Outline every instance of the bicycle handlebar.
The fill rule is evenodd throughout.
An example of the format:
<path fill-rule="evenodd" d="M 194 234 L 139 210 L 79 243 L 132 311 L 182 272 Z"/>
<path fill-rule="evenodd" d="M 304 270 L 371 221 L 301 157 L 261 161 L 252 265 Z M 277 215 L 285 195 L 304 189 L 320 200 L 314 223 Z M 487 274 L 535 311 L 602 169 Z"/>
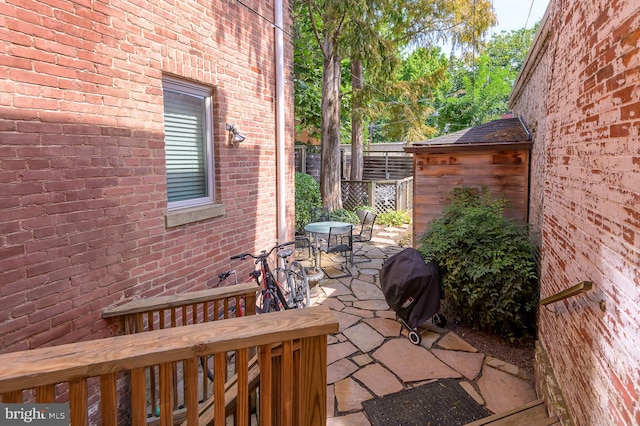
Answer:
<path fill-rule="evenodd" d="M 244 260 L 248 257 L 250 257 L 257 260 L 261 260 L 269 257 L 273 251 L 287 246 L 295 244 L 295 241 L 289 241 L 291 242 L 286 242 L 275 246 L 271 248 L 268 252 L 263 250 L 260 254 L 256 255 L 248 253 L 242 253 L 230 257 L 230 260 L 235 260 L 237 259 Z"/>

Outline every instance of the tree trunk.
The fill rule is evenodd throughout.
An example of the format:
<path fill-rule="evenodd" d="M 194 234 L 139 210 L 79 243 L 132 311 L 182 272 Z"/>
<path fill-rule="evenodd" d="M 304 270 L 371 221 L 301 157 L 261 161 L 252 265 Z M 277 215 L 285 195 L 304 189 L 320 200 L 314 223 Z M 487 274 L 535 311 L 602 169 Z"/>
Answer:
<path fill-rule="evenodd" d="M 320 184 L 320 190 L 323 202 L 323 207 L 331 211 L 342 208 L 340 169 L 341 164 L 340 159 L 340 58 L 335 52 L 332 39 L 326 38 L 324 52 L 333 52 L 326 56 L 323 63 L 322 89 L 322 106 L 321 157 Z"/>
<path fill-rule="evenodd" d="M 363 121 L 361 92 L 363 87 L 363 70 L 361 61 L 355 59 L 351 61 L 352 88 L 353 92 L 352 101 L 352 126 L 351 149 L 351 164 L 350 179 L 356 181 L 362 180 L 363 172 Z"/>

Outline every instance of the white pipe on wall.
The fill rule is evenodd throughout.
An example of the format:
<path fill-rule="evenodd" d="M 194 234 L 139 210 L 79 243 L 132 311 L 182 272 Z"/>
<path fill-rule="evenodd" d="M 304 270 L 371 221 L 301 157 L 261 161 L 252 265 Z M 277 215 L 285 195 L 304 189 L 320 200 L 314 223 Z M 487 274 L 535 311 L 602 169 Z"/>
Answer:
<path fill-rule="evenodd" d="M 282 0 L 274 0 L 275 34 L 275 45 L 276 103 L 276 152 L 277 182 L 277 233 L 279 240 L 279 244 L 285 242 L 287 235 L 286 210 L 286 171 L 287 163 L 285 155 L 285 133 L 284 110 L 285 101 L 284 88 L 284 52 L 283 29 L 283 4 Z"/>

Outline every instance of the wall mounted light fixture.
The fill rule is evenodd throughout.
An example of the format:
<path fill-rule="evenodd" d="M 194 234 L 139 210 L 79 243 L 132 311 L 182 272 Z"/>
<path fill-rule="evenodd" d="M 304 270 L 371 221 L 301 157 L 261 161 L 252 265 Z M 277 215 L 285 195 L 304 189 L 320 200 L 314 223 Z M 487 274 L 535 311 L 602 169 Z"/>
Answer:
<path fill-rule="evenodd" d="M 235 126 L 236 125 L 232 124 L 227 123 L 226 125 L 226 129 L 230 132 L 232 136 L 231 141 L 233 145 L 238 144 L 242 142 L 246 139 L 246 135 L 241 134 Z"/>

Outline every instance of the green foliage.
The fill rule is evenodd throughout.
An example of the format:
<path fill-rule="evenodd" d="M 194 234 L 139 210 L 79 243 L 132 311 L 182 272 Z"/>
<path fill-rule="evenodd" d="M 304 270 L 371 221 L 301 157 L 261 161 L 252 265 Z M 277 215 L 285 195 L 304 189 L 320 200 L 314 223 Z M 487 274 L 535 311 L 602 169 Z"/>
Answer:
<path fill-rule="evenodd" d="M 387 94 L 386 99 L 378 100 L 379 113 L 376 117 L 378 123 L 377 134 L 387 140 L 396 140 L 419 141 L 424 140 L 437 134 L 437 129 L 427 123 L 427 119 L 434 111 L 433 106 L 434 94 L 438 93 L 445 79 L 449 61 L 438 47 L 429 49 L 425 48 L 415 49 L 404 61 L 396 74 L 394 83 L 384 85 Z"/>
<path fill-rule="evenodd" d="M 374 211 L 375 213 L 375 209 L 373 206 L 365 205 L 359 205 L 353 210 L 356 211 L 356 212 L 360 210 L 365 211 Z"/>
<path fill-rule="evenodd" d="M 311 219 L 310 213 L 313 208 L 321 208 L 322 204 L 319 185 L 312 176 L 304 173 L 295 173 L 295 227 L 297 231 L 301 231 L 305 225 L 309 223 Z"/>
<path fill-rule="evenodd" d="M 347 222 L 348 223 L 357 224 L 361 223 L 358 217 L 354 212 L 344 209 L 336 209 L 330 212 L 330 219 L 333 221 Z"/>
<path fill-rule="evenodd" d="M 500 34 L 494 34 L 484 51 L 491 59 L 492 66 L 498 67 L 507 68 L 511 76 L 515 78 L 521 69 L 538 27 L 540 23 L 536 23 L 533 27 L 528 29 L 524 28 L 508 32 L 503 30 Z"/>
<path fill-rule="evenodd" d="M 432 46 L 443 40 L 451 40 L 458 47 L 474 44 L 495 20 L 490 1 L 445 0 L 441 1 L 425 0 L 297 0 L 292 2 L 294 51 L 295 119 L 297 131 L 307 130 L 312 137 L 320 137 L 321 128 L 340 128 L 342 141 L 349 140 L 352 114 L 364 120 L 381 124 L 371 135 L 363 135 L 373 140 L 380 137 L 386 140 L 422 140 L 435 132 L 435 128 L 425 121 L 431 113 L 430 94 L 446 72 L 446 67 L 424 68 L 409 70 L 416 78 L 408 79 L 397 73 L 397 66 L 401 62 L 403 53 L 421 46 Z M 362 90 L 351 86 L 349 65 L 353 60 L 363 64 L 364 73 L 356 78 L 364 83 Z M 340 112 L 335 114 L 320 111 L 323 95 L 339 100 Z M 341 59 L 339 78 L 323 80 L 325 62 L 333 67 L 338 64 L 327 62 Z M 335 87 L 323 87 L 327 82 L 339 80 L 339 96 L 335 96 Z"/>
<path fill-rule="evenodd" d="M 458 188 L 452 194 L 452 202 L 444 208 L 443 216 L 431 222 L 428 229 L 419 239 L 419 249 L 427 260 L 435 260 L 440 267 L 441 277 L 447 308 L 465 323 L 512 339 L 517 336 L 529 336 L 534 333 L 535 315 L 538 298 L 534 257 L 535 247 L 528 237 L 528 230 L 503 216 L 505 201 L 493 200 L 487 191 L 480 192 L 474 188 Z"/>
<path fill-rule="evenodd" d="M 443 99 L 438 107 L 437 126 L 443 133 L 453 132 L 478 125 L 499 117 L 500 114 L 509 111 L 506 103 L 511 89 L 512 81 L 507 69 L 491 66 L 489 56 L 481 55 L 471 67 L 461 66 L 457 71 L 456 81 L 461 81 L 462 87 L 454 87 L 454 94 Z"/>
<path fill-rule="evenodd" d="M 508 111 L 507 102 L 510 92 L 531 44 L 536 30 L 535 28 L 517 30 L 494 35 L 484 48 L 480 50 L 480 56 L 472 55 L 462 59 L 455 59 L 451 62 L 446 85 L 446 92 L 436 92 L 434 106 L 437 111 L 427 122 L 433 126 L 442 134 L 456 131 L 477 125 L 498 118 L 500 114 Z"/>
<path fill-rule="evenodd" d="M 410 223 L 411 218 L 407 213 L 402 211 L 388 210 L 388 211 L 381 213 L 377 216 L 377 223 L 388 226 L 400 226 L 404 224 Z"/>

